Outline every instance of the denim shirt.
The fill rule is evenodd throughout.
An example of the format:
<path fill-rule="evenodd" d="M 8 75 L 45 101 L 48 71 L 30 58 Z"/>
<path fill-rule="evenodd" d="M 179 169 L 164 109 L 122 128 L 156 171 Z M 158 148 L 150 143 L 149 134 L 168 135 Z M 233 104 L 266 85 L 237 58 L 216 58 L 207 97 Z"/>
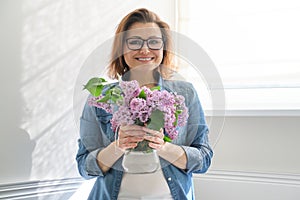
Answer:
<path fill-rule="evenodd" d="M 197 93 L 192 84 L 184 81 L 164 80 L 160 79 L 159 83 L 162 89 L 174 92 L 185 97 L 185 103 L 188 108 L 189 116 L 186 126 L 180 127 L 178 137 L 171 142 L 182 147 L 186 154 L 187 158 L 186 170 L 179 169 L 164 159 L 160 158 L 163 173 L 170 190 L 173 199 L 178 200 L 191 200 L 195 199 L 194 194 L 194 189 L 192 177 L 193 173 L 205 173 L 208 169 L 211 163 L 213 152 L 209 144 L 208 137 L 208 127 L 206 123 L 204 115 Z M 80 121 L 80 131 L 79 148 L 76 157 L 79 172 L 85 179 L 97 178 L 89 196 L 88 200 L 117 200 L 120 187 L 124 171 L 122 167 L 122 162 L 123 156 L 115 162 L 109 171 L 103 173 L 99 167 L 96 158 L 98 153 L 116 139 L 111 128 L 110 120 L 113 116 L 102 109 L 90 106 L 86 102 Z"/>

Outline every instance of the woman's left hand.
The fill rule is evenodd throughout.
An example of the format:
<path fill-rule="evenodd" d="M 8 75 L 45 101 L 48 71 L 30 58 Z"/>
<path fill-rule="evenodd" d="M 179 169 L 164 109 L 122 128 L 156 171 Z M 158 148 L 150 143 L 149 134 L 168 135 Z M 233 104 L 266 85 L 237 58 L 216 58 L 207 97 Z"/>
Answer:
<path fill-rule="evenodd" d="M 160 131 L 153 130 L 146 127 L 143 127 L 143 131 L 144 131 L 149 134 L 144 136 L 144 139 L 148 141 L 149 141 L 149 147 L 154 148 L 152 149 L 157 149 L 157 150 L 161 149 L 164 145 L 165 144 L 164 137 L 163 129 L 160 129 Z"/>
<path fill-rule="evenodd" d="M 157 150 L 159 156 L 163 158 L 171 163 L 175 166 L 181 169 L 186 169 L 187 165 L 187 156 L 183 148 L 182 147 L 172 143 L 164 141 L 164 133 L 162 128 L 160 131 L 151 130 L 146 127 L 142 127 L 143 131 L 147 133 L 144 137 L 145 140 L 149 141 L 149 147 L 150 147 Z"/>

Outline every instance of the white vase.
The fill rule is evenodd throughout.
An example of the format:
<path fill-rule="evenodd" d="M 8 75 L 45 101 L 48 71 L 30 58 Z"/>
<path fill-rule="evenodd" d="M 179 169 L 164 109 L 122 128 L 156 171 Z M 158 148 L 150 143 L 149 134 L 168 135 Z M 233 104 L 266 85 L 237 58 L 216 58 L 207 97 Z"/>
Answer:
<path fill-rule="evenodd" d="M 131 173 L 135 174 L 152 173 L 159 169 L 159 158 L 156 150 L 152 149 L 152 151 L 140 151 L 126 150 L 123 158 L 122 165 L 126 173 Z"/>

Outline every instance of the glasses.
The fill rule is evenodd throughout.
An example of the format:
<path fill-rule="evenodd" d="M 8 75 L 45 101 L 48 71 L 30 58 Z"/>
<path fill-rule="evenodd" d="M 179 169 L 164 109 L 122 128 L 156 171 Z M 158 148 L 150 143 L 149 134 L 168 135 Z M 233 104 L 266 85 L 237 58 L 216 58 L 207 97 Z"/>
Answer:
<path fill-rule="evenodd" d="M 150 38 L 146 40 L 140 39 L 142 38 L 129 38 L 125 40 L 127 41 L 126 42 L 128 49 L 133 50 L 140 50 L 143 46 L 145 41 L 147 42 L 147 47 L 152 50 L 160 50 L 163 46 L 164 43 L 162 38 Z"/>

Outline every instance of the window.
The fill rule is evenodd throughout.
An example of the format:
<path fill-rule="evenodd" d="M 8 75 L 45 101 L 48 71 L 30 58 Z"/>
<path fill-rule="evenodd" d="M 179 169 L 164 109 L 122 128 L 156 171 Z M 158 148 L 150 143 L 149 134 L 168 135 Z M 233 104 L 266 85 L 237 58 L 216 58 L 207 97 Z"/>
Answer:
<path fill-rule="evenodd" d="M 219 0 L 208 1 L 202 0 L 178 0 L 178 31 L 186 35 L 196 42 L 203 48 L 213 61 L 221 77 L 224 86 L 226 98 L 226 110 L 230 113 L 249 113 L 255 114 L 260 113 L 282 115 L 300 115 L 300 28 L 299 24 L 300 14 L 300 2 L 296 0 L 246 0 L 242 1 L 236 0 L 229 0 L 225 1 Z"/>

